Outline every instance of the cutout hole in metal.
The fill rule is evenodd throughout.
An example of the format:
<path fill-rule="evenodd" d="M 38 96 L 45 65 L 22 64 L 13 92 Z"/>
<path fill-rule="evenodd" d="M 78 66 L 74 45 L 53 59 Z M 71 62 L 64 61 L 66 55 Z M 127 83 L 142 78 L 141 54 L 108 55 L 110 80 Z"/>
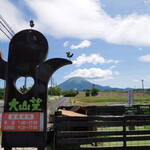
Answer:
<path fill-rule="evenodd" d="M 32 88 L 34 84 L 34 79 L 31 77 L 19 77 L 16 81 L 16 88 L 21 94 L 25 94 L 29 92 Z"/>

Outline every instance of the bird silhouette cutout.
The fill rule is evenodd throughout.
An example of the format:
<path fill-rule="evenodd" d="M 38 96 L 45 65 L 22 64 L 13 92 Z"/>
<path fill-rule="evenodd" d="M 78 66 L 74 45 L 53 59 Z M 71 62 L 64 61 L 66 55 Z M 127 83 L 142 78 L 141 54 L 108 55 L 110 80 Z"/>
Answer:
<path fill-rule="evenodd" d="M 71 54 L 70 52 L 66 52 L 68 58 L 71 59 L 69 58 L 73 57 L 73 53 Z"/>
<path fill-rule="evenodd" d="M 31 20 L 30 23 L 30 27 L 33 28 L 34 26 L 35 25 L 33 20 Z"/>

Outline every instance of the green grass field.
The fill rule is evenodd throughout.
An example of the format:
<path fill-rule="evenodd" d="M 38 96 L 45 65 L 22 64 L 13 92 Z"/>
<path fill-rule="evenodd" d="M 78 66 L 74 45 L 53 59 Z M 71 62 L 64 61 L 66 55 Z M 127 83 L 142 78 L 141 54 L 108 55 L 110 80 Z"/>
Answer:
<path fill-rule="evenodd" d="M 112 103 L 128 103 L 128 95 L 126 94 L 127 95 L 123 94 L 124 95 L 118 94 L 117 96 L 117 94 L 114 96 L 99 96 L 101 95 L 92 97 L 79 96 L 71 98 L 72 102 L 77 103 L 75 102 L 84 103 L 86 104 L 87 102 L 87 106 L 89 103 L 95 103 L 96 106 L 96 103 L 109 103 L 107 104 Z M 150 96 L 148 95 L 137 95 L 139 96 L 134 96 L 134 104 L 150 104 Z"/>
<path fill-rule="evenodd" d="M 81 92 L 83 93 L 78 93 L 80 94 L 76 97 L 71 98 L 73 105 L 79 105 L 81 104 L 87 106 L 91 104 L 96 106 L 99 105 L 107 105 L 111 103 L 116 103 L 114 104 L 123 103 L 127 104 L 128 102 L 128 94 L 124 92 L 105 92 L 101 93 L 97 96 L 93 97 L 92 96 L 88 97 L 85 97 L 85 93 Z M 150 105 L 150 94 L 140 93 L 136 93 L 134 96 L 134 104 L 141 104 L 139 105 L 145 104 Z M 98 147 L 121 147 L 123 146 L 123 142 L 122 141 L 119 141 L 115 142 L 100 142 L 98 143 Z M 126 143 L 128 147 L 129 146 L 143 146 L 150 145 L 150 140 L 144 141 L 140 140 L 142 141 L 129 141 Z M 121 127 L 106 127 L 102 128 L 99 128 L 99 131 L 121 131 L 124 129 Z M 150 130 L 150 126 L 149 125 L 147 126 L 136 126 L 134 130 Z M 81 145 L 81 147 L 92 147 L 91 144 L 87 144 L 89 145 Z M 145 135 L 128 135 L 129 137 L 136 136 L 147 136 Z M 128 130 L 129 130 L 129 128 L 125 129 Z M 115 137 L 119 137 L 119 134 L 118 136 Z M 111 137 L 113 136 L 108 136 Z"/>
<path fill-rule="evenodd" d="M 96 146 L 101 147 L 121 147 L 123 146 L 123 142 L 121 141 L 118 141 L 114 142 L 100 142 L 96 143 L 99 144 Z M 129 146 L 145 146 L 150 145 L 150 140 L 146 140 L 148 141 L 129 141 L 126 143 L 128 147 Z M 101 128 L 98 128 L 98 131 L 104 132 L 107 131 L 111 132 L 112 131 L 121 131 L 124 129 L 121 127 L 105 127 Z M 149 130 L 147 127 L 148 126 L 135 126 L 135 129 L 136 131 Z M 148 136 L 148 134 L 146 135 L 142 134 L 144 135 L 127 135 L 127 137 L 143 136 Z M 91 148 L 93 146 L 90 144 L 86 144 L 88 145 L 81 145 L 81 147 L 87 147 Z M 123 135 L 119 135 L 115 136 L 115 135 L 113 136 L 104 136 L 107 137 L 123 137 Z M 128 126 L 126 130 L 129 131 L 129 130 Z M 101 137 L 100 135 L 99 137 Z"/>

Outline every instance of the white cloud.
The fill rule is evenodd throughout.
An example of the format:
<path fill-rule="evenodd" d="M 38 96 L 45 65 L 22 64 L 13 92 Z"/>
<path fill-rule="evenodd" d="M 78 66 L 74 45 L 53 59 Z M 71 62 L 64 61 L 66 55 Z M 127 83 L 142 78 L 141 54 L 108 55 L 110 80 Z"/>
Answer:
<path fill-rule="evenodd" d="M 29 13 L 26 14 L 24 13 L 27 7 L 30 8 L 33 16 L 35 17 L 36 26 L 35 28 L 40 30 L 40 31 L 52 36 L 59 37 L 64 37 L 84 39 L 100 39 L 104 40 L 109 43 L 119 44 L 123 44 L 141 46 L 150 46 L 150 37 L 149 39 L 150 31 L 150 14 L 144 14 L 141 15 L 137 14 L 130 14 L 126 16 L 122 16 L 118 14 L 118 16 L 112 17 L 105 12 L 100 1 L 96 0 L 81 0 L 83 1 L 75 0 L 41 0 L 43 1 L 37 0 L 23 0 L 22 3 L 5 0 L 1 0 L 0 3 L 1 8 L 0 13 L 8 22 L 15 31 L 19 31 L 20 30 L 28 27 L 28 23 L 23 19 L 29 17 Z M 0 40 L 3 40 L 5 37 L 2 33 L 0 36 Z M 149 3 L 149 0 L 146 0 L 145 3 Z M 26 7 L 25 9 L 22 8 Z"/>
<path fill-rule="evenodd" d="M 66 79 L 74 77 L 82 77 L 90 79 L 95 79 L 97 78 L 105 80 L 106 79 L 110 79 L 114 78 L 111 76 L 116 75 L 111 69 L 102 70 L 101 68 L 91 68 L 89 69 L 78 69 L 74 71 L 68 75 L 67 74 L 64 78 Z"/>
<path fill-rule="evenodd" d="M 146 78 L 150 80 L 150 76 L 146 76 L 148 77 Z"/>
<path fill-rule="evenodd" d="M 50 0 L 52 1 L 45 0 L 39 1 L 41 0 L 25 0 L 37 17 L 37 20 L 41 23 L 41 27 L 47 31 L 45 32 L 54 36 L 61 37 L 70 37 L 84 39 L 88 39 L 97 38 L 102 39 L 110 43 L 120 44 L 137 45 L 141 45 L 150 46 L 150 37 L 149 39 L 150 31 L 150 15 L 146 14 L 145 15 L 131 14 L 127 16 L 117 16 L 113 18 L 109 15 L 103 10 L 102 5 L 99 0 L 84 0 L 80 1 L 76 0 L 62 0 Z"/>
<path fill-rule="evenodd" d="M 89 47 L 91 44 L 91 42 L 87 40 L 82 41 L 79 45 L 76 45 L 72 44 L 70 48 L 73 49 L 79 49 L 80 47 L 80 49 Z"/>
<path fill-rule="evenodd" d="M 139 88 L 143 88 L 144 85 L 144 89 L 149 89 L 150 88 L 149 85 L 150 80 L 150 76 L 146 76 L 144 77 L 140 77 L 137 79 L 133 79 L 134 84 L 134 88 L 136 88 L 136 86 Z"/>
<path fill-rule="evenodd" d="M 63 46 L 66 47 L 69 45 L 69 41 L 65 41 L 67 42 L 64 42 Z"/>
<path fill-rule="evenodd" d="M 140 48 L 137 49 L 141 51 L 144 49 L 140 47 Z"/>
<path fill-rule="evenodd" d="M 150 4 L 150 0 L 144 0 L 145 5 L 146 4 Z"/>
<path fill-rule="evenodd" d="M 135 79 L 134 78 L 133 82 L 139 82 L 139 80 Z"/>
<path fill-rule="evenodd" d="M 120 73 L 121 72 L 117 71 L 112 72 L 115 74 L 113 75 L 120 75 Z"/>
<path fill-rule="evenodd" d="M 142 62 L 150 62 L 150 55 L 143 55 L 145 56 L 141 56 L 137 59 L 140 60 Z"/>
<path fill-rule="evenodd" d="M 145 81 L 150 81 L 150 76 L 144 76 L 146 77 L 141 77 L 138 79 L 133 79 L 133 82 L 140 82 L 141 83 L 143 79 L 143 83 Z"/>
<path fill-rule="evenodd" d="M 28 23 L 24 20 L 24 16 L 20 9 L 18 8 L 17 7 L 17 6 L 10 1 L 8 0 L 1 0 L 0 3 L 1 8 L 0 10 L 0 14 L 14 31 L 14 32 L 18 32 L 20 30 L 24 29 L 28 26 L 29 28 L 29 23 Z M 0 31 L 1 32 L 0 35 L 0 40 L 6 40 L 6 36 Z M 8 33 L 1 24 L 0 23 L 0 28 L 4 30 L 5 30 L 6 33 Z"/>
<path fill-rule="evenodd" d="M 110 63 L 117 63 L 120 61 L 118 60 L 110 60 L 112 59 L 108 60 L 98 54 L 91 54 L 90 56 L 86 56 L 86 54 L 82 54 L 81 56 L 77 57 L 77 59 L 73 61 L 73 65 L 74 64 L 78 67 L 79 67 L 83 64 L 86 63 L 90 63 L 95 65 L 99 64 Z"/>

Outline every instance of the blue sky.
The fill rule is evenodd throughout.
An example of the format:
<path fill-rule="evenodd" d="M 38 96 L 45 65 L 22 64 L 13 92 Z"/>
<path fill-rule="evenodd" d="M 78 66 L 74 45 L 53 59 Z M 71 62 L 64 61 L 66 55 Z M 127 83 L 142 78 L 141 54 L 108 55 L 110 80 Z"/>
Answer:
<path fill-rule="evenodd" d="M 124 88 L 128 87 L 135 88 L 142 88 L 142 80 L 144 80 L 144 88 L 150 88 L 150 13 L 150 0 L 75 0 L 4 0 L 0 0 L 0 14 L 8 23 L 15 32 L 16 33 L 24 29 L 30 28 L 29 23 L 30 20 L 34 20 L 35 24 L 34 29 L 38 30 L 45 35 L 49 43 L 49 53 L 47 59 L 56 58 L 56 57 L 69 59 L 66 56 L 66 52 L 69 51 L 75 55 L 71 59 L 74 64 L 63 67 L 54 73 L 53 77 L 55 83 L 59 84 L 72 77 L 80 76 L 86 78 L 88 81 L 105 86 Z M 0 48 L 3 52 L 5 61 L 7 61 L 9 42 L 11 41 L 0 31 Z M 5 84 L 1 79 L 0 82 L 1 86 Z M 22 79 L 17 82 L 22 82 Z M 29 85 L 31 84 L 29 79 Z"/>

